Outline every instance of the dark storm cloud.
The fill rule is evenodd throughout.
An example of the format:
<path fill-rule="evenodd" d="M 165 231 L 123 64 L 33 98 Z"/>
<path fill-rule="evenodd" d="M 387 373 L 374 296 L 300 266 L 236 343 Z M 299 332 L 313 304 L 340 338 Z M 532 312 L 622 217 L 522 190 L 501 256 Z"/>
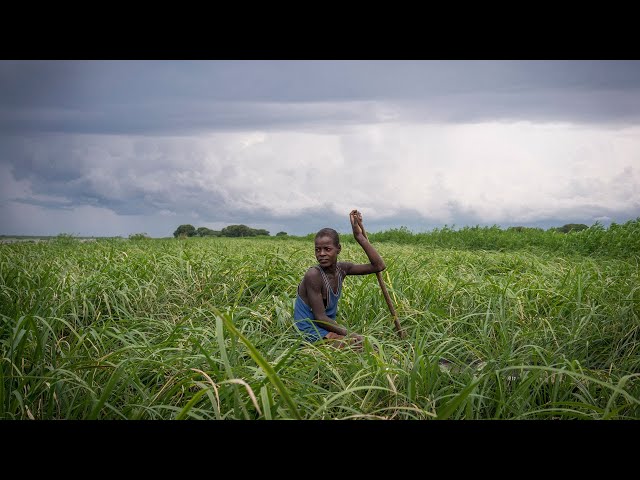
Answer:
<path fill-rule="evenodd" d="M 178 152 L 179 148 L 171 145 L 171 140 L 150 141 L 145 139 L 130 140 L 100 136 L 92 138 L 60 135 L 30 136 L 24 137 L 4 135 L 0 144 L 0 162 L 9 166 L 12 177 L 17 181 L 27 181 L 34 197 L 13 198 L 18 202 L 55 208 L 69 208 L 73 206 L 100 206 L 122 215 L 149 214 L 163 210 L 172 211 L 196 212 L 205 215 L 213 208 L 224 208 L 227 202 L 214 183 L 203 184 L 199 180 L 203 152 L 193 148 L 185 152 Z"/>
<path fill-rule="evenodd" d="M 640 61 L 14 61 L 0 61 L 0 208 L 6 227 L 27 228 L 29 214 L 43 231 L 58 232 L 62 221 L 108 233 L 110 222 L 117 233 L 144 226 L 154 236 L 170 235 L 177 225 L 186 223 L 218 229 L 232 223 L 303 235 L 327 226 L 349 233 L 348 213 L 351 208 L 361 208 L 371 232 L 404 225 L 417 232 L 444 225 L 528 224 L 543 222 L 591 224 L 594 217 L 617 219 L 637 216 L 637 126 L 640 121 Z"/>
<path fill-rule="evenodd" d="M 402 118 L 442 122 L 487 121 L 492 119 L 603 122 L 637 120 L 639 115 L 640 61 L 193 61 L 2 61 L 0 65 L 0 132 L 48 131 L 74 133 L 173 134 L 219 129 L 272 128 L 303 124 L 379 122 L 370 102 L 397 104 Z M 331 108 L 322 108 L 319 103 L 332 104 Z"/>

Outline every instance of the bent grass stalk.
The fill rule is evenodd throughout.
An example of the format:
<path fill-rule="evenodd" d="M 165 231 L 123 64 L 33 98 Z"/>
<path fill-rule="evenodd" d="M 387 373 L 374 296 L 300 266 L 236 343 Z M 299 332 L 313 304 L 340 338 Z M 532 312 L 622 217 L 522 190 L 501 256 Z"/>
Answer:
<path fill-rule="evenodd" d="M 289 392 L 282 382 L 278 375 L 268 362 L 264 359 L 257 349 L 253 345 L 244 335 L 237 330 L 228 316 L 220 313 L 221 312 L 217 312 L 217 317 L 216 321 L 220 324 L 220 321 L 224 322 L 226 328 L 230 330 L 235 335 L 239 337 L 249 350 L 251 356 L 254 360 L 266 374 L 269 379 L 278 390 L 287 403 L 291 410 L 291 412 L 296 419 L 301 419 L 301 418 L 296 405 Z"/>

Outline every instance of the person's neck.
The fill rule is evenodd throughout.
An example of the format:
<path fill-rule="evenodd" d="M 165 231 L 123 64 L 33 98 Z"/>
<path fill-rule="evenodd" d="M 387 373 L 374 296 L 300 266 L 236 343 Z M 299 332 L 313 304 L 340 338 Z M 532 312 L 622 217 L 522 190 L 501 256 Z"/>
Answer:
<path fill-rule="evenodd" d="M 330 274 L 333 275 L 336 273 L 337 269 L 337 263 L 335 263 L 325 268 L 321 264 L 320 267 L 326 274 Z"/>

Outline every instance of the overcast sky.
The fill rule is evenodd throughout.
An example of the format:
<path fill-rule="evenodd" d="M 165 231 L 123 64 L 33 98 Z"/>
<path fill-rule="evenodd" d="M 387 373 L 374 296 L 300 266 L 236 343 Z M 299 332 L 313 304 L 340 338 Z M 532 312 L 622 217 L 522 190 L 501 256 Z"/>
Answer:
<path fill-rule="evenodd" d="M 303 236 L 327 226 L 349 232 L 348 212 L 357 207 L 369 232 L 404 226 L 417 233 L 446 225 L 560 226 L 566 223 L 624 222 L 640 216 L 640 61 L 100 61 L 0 61 L 0 235 L 34 235 L 125 236 L 144 232 L 154 237 L 171 236 L 180 223 L 219 230 L 231 223 Z"/>

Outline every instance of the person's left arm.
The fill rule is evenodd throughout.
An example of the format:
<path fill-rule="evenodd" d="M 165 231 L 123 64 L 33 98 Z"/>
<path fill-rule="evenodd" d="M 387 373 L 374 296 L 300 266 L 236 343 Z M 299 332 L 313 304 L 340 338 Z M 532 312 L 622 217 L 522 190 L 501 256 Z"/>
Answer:
<path fill-rule="evenodd" d="M 346 275 L 363 275 L 380 272 L 384 270 L 386 266 L 382 258 L 375 248 L 368 241 L 358 223 L 362 219 L 361 215 L 357 210 L 353 210 L 350 214 L 350 219 L 355 240 L 360 244 L 371 263 L 365 264 L 356 264 L 349 262 L 340 262 L 340 267 L 344 270 Z"/>

